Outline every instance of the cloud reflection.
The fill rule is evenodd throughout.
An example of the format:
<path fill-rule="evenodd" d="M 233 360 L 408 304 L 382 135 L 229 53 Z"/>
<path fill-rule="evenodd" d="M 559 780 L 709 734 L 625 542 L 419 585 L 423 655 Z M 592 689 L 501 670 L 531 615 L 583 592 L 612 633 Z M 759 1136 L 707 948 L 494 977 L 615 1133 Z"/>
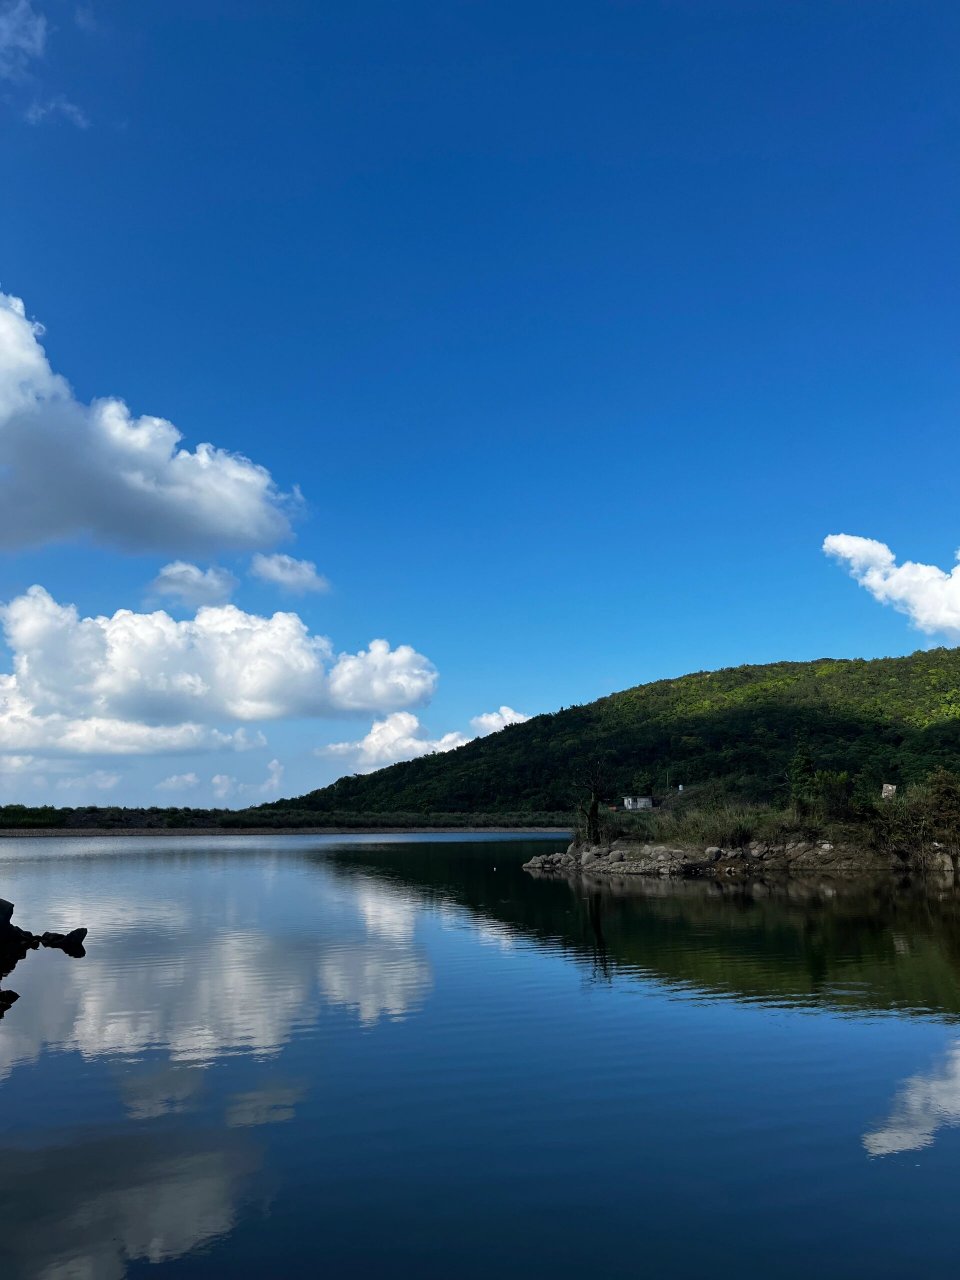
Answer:
<path fill-rule="evenodd" d="M 351 1010 L 366 1027 L 384 1018 L 396 1019 L 421 1006 L 432 987 L 432 970 L 413 942 L 420 903 L 407 892 L 357 876 L 345 897 L 342 881 L 312 900 L 300 922 L 270 931 L 253 923 L 263 914 L 260 901 L 243 911 L 226 899 L 220 907 L 221 921 L 209 922 L 210 903 L 192 912 L 188 902 L 107 897 L 90 904 L 52 905 L 46 916 L 56 928 L 82 917 L 91 929 L 85 961 L 54 974 L 33 956 L 16 1014 L 5 1019 L 0 1045 L 0 1080 L 16 1065 L 36 1060 L 47 1046 L 88 1058 L 109 1057 L 133 1060 L 152 1052 L 164 1053 L 174 1065 L 208 1066 L 223 1055 L 241 1053 L 265 1059 L 276 1056 L 299 1029 L 314 1026 L 323 1002 Z M 195 1085 L 182 1079 L 162 1083 L 158 1096 L 134 1102 L 132 1114 L 159 1115 L 184 1107 L 188 1099 L 179 1091 Z"/>
<path fill-rule="evenodd" d="M 944 1127 L 960 1125 L 960 1040 L 951 1045 L 939 1067 L 926 1074 L 919 1074 L 906 1080 L 896 1095 L 887 1121 L 881 1126 L 865 1134 L 862 1141 L 869 1155 L 877 1156 L 920 1150 L 933 1144 L 939 1130 Z"/>
<path fill-rule="evenodd" d="M 355 1012 L 363 1026 L 374 1026 L 383 1016 L 396 1020 L 421 1005 L 432 987 L 432 972 L 425 960 L 402 948 L 366 945 L 340 948 L 324 956 L 319 968 L 319 977 L 322 990 L 327 1000 Z"/>
<path fill-rule="evenodd" d="M 11 1276 L 36 1276 L 43 1280 L 123 1280 L 129 1262 L 140 1260 L 157 1263 L 176 1258 L 227 1234 L 235 1224 L 244 1189 L 256 1162 L 249 1147 L 227 1134 L 210 1141 L 178 1135 L 145 1133 L 139 1129 L 121 1137 L 71 1142 L 67 1145 L 30 1151 L 0 1151 L 0 1246 Z"/>

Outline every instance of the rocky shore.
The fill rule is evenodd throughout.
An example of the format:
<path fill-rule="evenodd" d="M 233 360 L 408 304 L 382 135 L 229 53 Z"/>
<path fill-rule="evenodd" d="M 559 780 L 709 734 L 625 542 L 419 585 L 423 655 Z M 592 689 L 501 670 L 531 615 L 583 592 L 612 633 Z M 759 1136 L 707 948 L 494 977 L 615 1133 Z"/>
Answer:
<path fill-rule="evenodd" d="M 716 846 L 696 849 L 616 840 L 607 845 L 570 844 L 566 851 L 537 855 L 524 864 L 524 870 L 534 874 L 568 876 L 585 872 L 593 876 L 640 876 L 679 879 L 749 879 L 761 876 L 857 876 L 909 872 L 956 873 L 955 860 L 944 850 L 935 847 L 913 862 L 894 855 L 884 855 L 872 849 L 801 841 L 778 845 L 755 841 L 742 848 L 726 849 Z"/>

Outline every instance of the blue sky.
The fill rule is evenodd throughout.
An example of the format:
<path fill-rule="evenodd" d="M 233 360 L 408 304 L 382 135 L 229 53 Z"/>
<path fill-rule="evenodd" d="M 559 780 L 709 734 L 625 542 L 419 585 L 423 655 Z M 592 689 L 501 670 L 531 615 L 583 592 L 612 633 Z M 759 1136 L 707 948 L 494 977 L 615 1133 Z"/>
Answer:
<path fill-rule="evenodd" d="M 476 732 L 471 719 L 505 706 L 530 715 L 662 676 L 744 662 L 901 653 L 960 637 L 960 581 L 950 576 L 960 535 L 955 509 L 957 254 L 960 8 L 917 0 L 773 4 L 735 0 L 562 3 L 121 3 L 0 0 L 0 288 L 25 306 L 9 323 L 73 389 L 66 409 L 31 382 L 28 420 L 0 435 L 0 598 L 9 605 L 35 583 L 81 618 L 166 610 L 177 625 L 153 675 L 137 670 L 138 632 L 104 671 L 75 670 L 80 637 L 108 633 L 49 614 L 41 643 L 31 609 L 7 610 L 6 701 L 0 708 L 0 798 L 21 800 L 209 803 L 217 776 L 226 804 L 303 791 L 359 767 Z M 311 636 L 331 639 L 315 670 L 279 673 L 260 706 L 206 693 L 212 661 L 224 686 L 258 669 L 247 647 L 215 661 L 192 625 L 196 607 L 149 586 L 174 561 L 232 573 L 234 606 L 248 616 L 295 612 Z M 106 448 L 110 428 L 90 403 L 107 396 L 176 425 L 189 452 L 204 441 L 268 470 L 273 486 L 248 512 L 230 489 L 163 490 L 151 510 L 130 499 L 129 457 Z M 364 693 L 335 694 L 329 671 L 379 637 L 430 660 L 394 659 L 387 687 L 364 668 Z M 331 587 L 297 594 L 248 574 L 254 553 L 311 562 Z M 277 631 L 240 621 L 254 644 L 290 653 Z M 327 744 L 360 742 L 379 720 L 379 745 L 325 752 Z M 165 690 L 189 680 L 195 714 Z M 187 736 L 146 731 L 189 723 L 199 727 L 187 751 Z M 841 533 L 872 541 L 837 545 L 825 556 L 823 539 Z M 136 748 L 121 724 L 145 726 Z"/>

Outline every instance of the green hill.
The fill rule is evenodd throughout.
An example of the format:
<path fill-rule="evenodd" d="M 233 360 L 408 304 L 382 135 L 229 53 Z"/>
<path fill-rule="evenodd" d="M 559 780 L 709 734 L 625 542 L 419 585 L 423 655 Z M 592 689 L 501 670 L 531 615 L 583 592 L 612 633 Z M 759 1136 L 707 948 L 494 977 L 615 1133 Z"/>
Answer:
<path fill-rule="evenodd" d="M 387 767 L 372 774 L 349 776 L 296 800 L 280 801 L 260 809 L 322 814 L 556 813 L 570 810 L 577 796 L 577 780 L 599 761 L 609 796 L 664 791 L 679 783 L 747 802 L 774 803 L 786 797 L 788 765 L 799 741 L 806 740 L 818 769 L 846 770 L 865 788 L 878 790 L 881 781 L 903 784 L 921 779 L 939 765 L 960 771 L 960 650 L 943 648 L 899 658 L 872 660 L 824 660 L 732 668 L 658 681 L 532 719 L 449 752 Z"/>

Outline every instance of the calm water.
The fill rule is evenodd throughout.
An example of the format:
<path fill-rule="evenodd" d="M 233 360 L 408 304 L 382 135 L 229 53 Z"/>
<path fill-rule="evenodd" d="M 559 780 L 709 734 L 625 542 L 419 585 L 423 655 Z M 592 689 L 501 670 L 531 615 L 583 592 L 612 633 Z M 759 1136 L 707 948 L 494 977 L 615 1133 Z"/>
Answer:
<path fill-rule="evenodd" d="M 953 1277 L 957 1268 L 955 1209 L 960 1179 L 960 901 L 866 890 L 831 898 L 709 893 L 701 886 L 579 887 L 530 879 L 519 867 L 542 840 L 425 838 L 0 841 L 0 895 L 16 902 L 15 920 L 36 930 L 88 925 L 87 957 L 34 952 L 2 983 L 22 996 L 0 1023 L 0 1276 L 57 1278 L 309 1276 L 693 1276 Z"/>

